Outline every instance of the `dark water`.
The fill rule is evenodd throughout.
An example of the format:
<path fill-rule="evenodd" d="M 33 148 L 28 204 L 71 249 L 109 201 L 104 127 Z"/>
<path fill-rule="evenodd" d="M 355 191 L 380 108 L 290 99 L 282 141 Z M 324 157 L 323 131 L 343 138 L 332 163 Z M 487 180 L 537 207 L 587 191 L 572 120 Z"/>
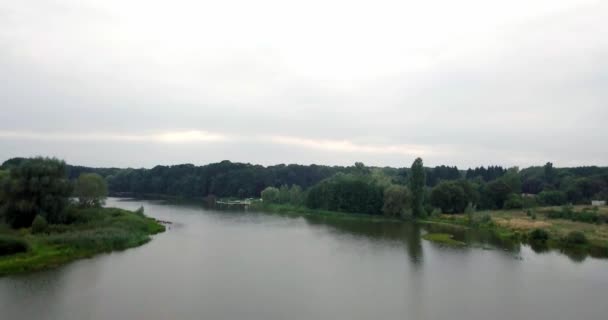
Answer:
<path fill-rule="evenodd" d="M 474 245 L 466 248 L 448 248 L 420 239 L 425 230 L 411 224 L 296 218 L 254 213 L 209 211 L 193 206 L 164 205 L 148 201 L 119 201 L 111 199 L 108 205 L 134 209 L 143 204 L 148 215 L 175 222 L 168 231 L 142 247 L 82 260 L 54 270 L 29 275 L 0 278 L 0 319 L 258 319 L 263 320 L 286 319 L 527 319 L 608 319 L 608 260 L 572 257 L 556 252 L 535 253 L 530 247 L 498 241 L 484 234 L 458 234 Z"/>

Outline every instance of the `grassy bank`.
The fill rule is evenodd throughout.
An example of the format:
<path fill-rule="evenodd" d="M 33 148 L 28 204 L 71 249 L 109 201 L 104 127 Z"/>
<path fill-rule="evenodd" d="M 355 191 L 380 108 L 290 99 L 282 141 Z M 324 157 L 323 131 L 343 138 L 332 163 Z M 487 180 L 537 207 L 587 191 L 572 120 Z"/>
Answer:
<path fill-rule="evenodd" d="M 471 217 L 463 214 L 451 215 L 440 215 L 417 220 L 418 223 L 467 229 L 477 229 L 491 232 L 501 239 L 512 241 L 521 241 L 531 243 L 538 240 L 531 238 L 531 233 L 538 228 L 547 232 L 548 240 L 542 240 L 542 245 L 551 248 L 577 250 L 589 253 L 594 256 L 608 257 L 608 223 L 591 223 L 566 219 L 555 219 L 551 213 L 563 209 L 559 207 L 547 207 L 533 210 L 531 214 L 523 210 L 503 210 L 475 212 Z M 400 222 L 402 219 L 373 215 L 345 213 L 310 209 L 305 207 L 279 204 L 265 204 L 256 201 L 251 207 L 255 210 L 276 214 L 296 216 L 309 216 L 361 220 L 373 222 L 388 221 Z M 454 240 L 446 234 L 428 234 L 427 240 L 446 244 L 461 245 L 463 244 Z M 582 234 L 586 240 L 582 243 L 572 243 L 569 237 L 573 232 Z M 584 213 L 589 208 L 580 205 L 572 208 L 575 215 Z M 608 208 L 601 208 L 595 212 L 600 215 L 608 215 Z"/>
<path fill-rule="evenodd" d="M 556 211 L 564 209 L 560 207 L 546 207 L 533 210 L 502 210 L 478 212 L 474 214 L 473 223 L 470 222 L 470 218 L 465 215 L 443 215 L 426 219 L 421 222 L 428 223 L 447 224 L 455 226 L 470 228 L 479 228 L 492 229 L 499 237 L 528 242 L 538 241 L 530 235 L 535 230 L 544 230 L 549 238 L 541 240 L 546 247 L 576 249 L 600 256 L 608 256 L 608 223 L 591 223 L 559 218 L 551 218 Z M 583 214 L 589 209 L 584 206 L 576 206 L 571 208 L 573 215 Z M 572 235 L 579 233 L 584 236 L 584 241 L 572 243 Z M 597 215 L 608 215 L 608 208 L 602 208 L 597 211 Z"/>
<path fill-rule="evenodd" d="M 31 229 L 12 230 L 5 226 L 0 226 L 0 248 L 3 244 L 12 244 L 9 248 L 18 247 L 12 251 L 4 251 L 4 256 L 0 251 L 0 276 L 11 274 L 28 272 L 52 268 L 80 258 L 90 257 L 96 254 L 135 247 L 150 241 L 150 235 L 165 231 L 165 227 L 153 219 L 143 215 L 143 212 L 135 212 L 113 208 L 90 208 L 86 209 L 73 209 L 72 215 L 73 219 L 70 224 L 62 225 L 50 225 L 44 230 L 34 234 Z"/>
<path fill-rule="evenodd" d="M 363 220 L 373 222 L 384 222 L 388 221 L 397 222 L 401 222 L 401 219 L 387 217 L 383 216 L 355 213 L 347 213 L 323 210 L 312 209 L 301 206 L 296 206 L 285 204 L 266 204 L 259 202 L 253 202 L 251 205 L 251 209 L 253 210 L 276 214 L 292 216 L 309 216 L 333 218 L 356 220 Z"/>

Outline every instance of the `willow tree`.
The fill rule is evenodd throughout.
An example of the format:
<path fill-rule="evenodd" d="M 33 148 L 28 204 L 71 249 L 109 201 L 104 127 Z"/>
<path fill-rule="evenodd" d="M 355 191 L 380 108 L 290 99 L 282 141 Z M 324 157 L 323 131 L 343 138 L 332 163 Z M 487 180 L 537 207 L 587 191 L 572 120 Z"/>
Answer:
<path fill-rule="evenodd" d="M 94 173 L 84 173 L 79 176 L 75 184 L 74 196 L 78 198 L 81 206 L 88 207 L 98 207 L 104 204 L 104 202 L 108 194 L 108 187 L 105 179 L 98 174 Z"/>
<path fill-rule="evenodd" d="M 423 206 L 424 194 L 424 190 L 426 182 L 426 176 L 425 171 L 423 166 L 423 162 L 421 158 L 417 158 L 413 163 L 411 167 L 411 174 L 409 182 L 411 195 L 411 205 L 412 213 L 413 217 L 418 218 L 424 217 L 426 215 Z"/>
<path fill-rule="evenodd" d="M 66 163 L 57 159 L 45 158 L 34 158 L 25 160 L 10 169 L 9 177 L 3 179 L 2 185 L 6 220 L 13 228 L 30 227 L 36 215 L 41 215 L 50 223 L 61 223 L 64 219 L 64 209 L 67 204 L 72 188 L 71 184 L 66 175 Z"/>

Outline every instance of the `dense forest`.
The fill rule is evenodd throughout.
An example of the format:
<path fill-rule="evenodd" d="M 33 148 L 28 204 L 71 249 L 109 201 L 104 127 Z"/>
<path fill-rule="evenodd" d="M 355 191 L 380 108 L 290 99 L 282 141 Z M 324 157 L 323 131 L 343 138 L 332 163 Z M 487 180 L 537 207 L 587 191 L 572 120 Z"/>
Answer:
<path fill-rule="evenodd" d="M 212 195 L 216 197 L 259 198 L 265 189 L 272 188 L 271 193 L 277 192 L 276 202 L 283 203 L 298 202 L 292 204 L 327 210 L 376 214 L 400 211 L 417 211 L 429 213 L 436 209 L 446 213 L 461 213 L 469 206 L 479 209 L 507 209 L 546 205 L 587 204 L 592 200 L 608 200 L 608 167 L 595 167 L 555 168 L 550 162 L 540 166 L 523 169 L 494 166 L 473 168 L 464 170 L 449 166 L 423 167 L 421 158 L 419 163 L 407 168 L 369 167 L 357 162 L 354 166 L 286 165 L 263 166 L 226 161 L 200 166 L 185 164 L 169 166 L 159 166 L 149 169 L 94 168 L 66 165 L 68 179 L 73 180 L 85 173 L 95 173 L 103 177 L 107 182 L 110 194 L 141 196 L 172 196 L 188 198 L 200 198 Z M 1 168 L 6 170 L 17 165 L 25 159 L 15 158 L 3 163 Z M 398 209 L 397 202 L 407 209 Z"/>

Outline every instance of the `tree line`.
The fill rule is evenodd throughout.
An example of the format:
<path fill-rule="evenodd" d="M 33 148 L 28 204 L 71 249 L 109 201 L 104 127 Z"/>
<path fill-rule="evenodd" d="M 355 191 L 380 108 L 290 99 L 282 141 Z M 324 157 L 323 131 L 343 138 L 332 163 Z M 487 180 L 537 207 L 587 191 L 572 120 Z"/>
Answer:
<path fill-rule="evenodd" d="M 14 228 L 26 228 L 31 226 L 39 229 L 48 224 L 69 224 L 74 217 L 70 206 L 91 207 L 100 207 L 108 193 L 106 179 L 95 173 L 82 173 L 76 179 L 70 180 L 67 171 L 67 166 L 65 162 L 57 159 L 37 157 L 37 158 L 13 160 L 5 162 L 0 169 L 0 222 L 4 222 Z"/>
<path fill-rule="evenodd" d="M 547 205 L 581 204 L 596 200 L 608 200 L 608 168 L 598 167 L 555 168 L 552 163 L 524 169 L 495 166 L 473 168 L 464 170 L 449 166 L 424 167 L 422 159 L 416 159 L 412 165 L 406 168 L 370 167 L 358 162 L 352 166 L 288 165 L 263 166 L 226 161 L 200 166 L 189 164 L 169 166 L 158 166 L 148 169 L 93 168 L 63 164 L 67 180 L 74 181 L 83 174 L 92 173 L 103 177 L 107 183 L 110 194 L 155 195 L 201 198 L 206 196 L 247 198 L 260 196 L 273 203 L 305 206 L 315 209 L 376 214 L 422 216 L 437 210 L 446 213 L 462 213 L 469 205 L 479 209 L 511 209 Z M 18 166 L 29 159 L 15 158 L 5 162 L 1 168 L 6 169 Z"/>

